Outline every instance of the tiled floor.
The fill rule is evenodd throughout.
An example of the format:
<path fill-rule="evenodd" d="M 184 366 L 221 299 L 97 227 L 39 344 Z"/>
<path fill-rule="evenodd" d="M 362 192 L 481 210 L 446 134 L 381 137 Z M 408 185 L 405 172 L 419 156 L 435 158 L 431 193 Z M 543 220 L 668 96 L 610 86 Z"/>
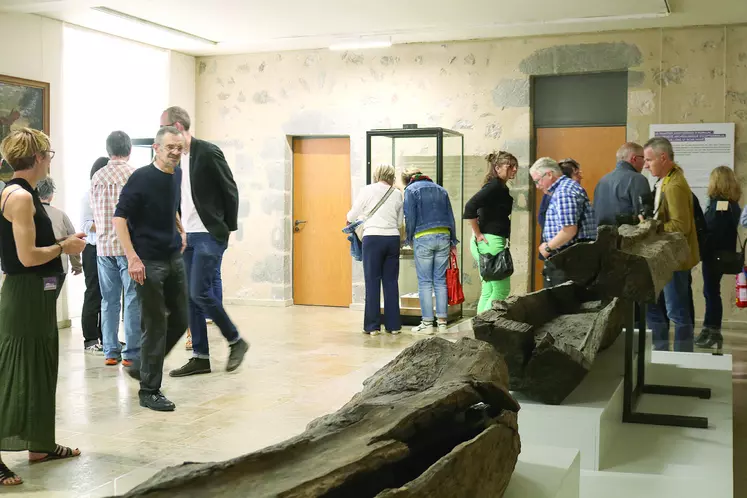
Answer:
<path fill-rule="evenodd" d="M 276 443 L 304 430 L 307 423 L 318 416 L 335 411 L 359 390 L 363 381 L 418 338 L 410 335 L 368 337 L 360 334 L 361 313 L 343 309 L 313 308 L 260 308 L 232 307 L 229 311 L 252 346 L 244 366 L 230 375 L 224 369 L 228 348 L 216 329 L 211 327 L 213 374 L 177 379 L 165 377 L 164 393 L 178 405 L 175 413 L 158 413 L 138 407 L 136 384 L 117 367 L 104 367 L 103 358 L 83 355 L 80 331 L 78 327 L 61 331 L 61 358 L 57 400 L 58 438 L 61 443 L 80 448 L 84 454 L 78 459 L 28 466 L 26 453 L 3 453 L 3 460 L 26 480 L 23 486 L 0 489 L 0 494 L 46 497 L 110 496 L 124 493 L 165 467 L 189 461 L 223 460 Z M 742 468 L 747 461 L 747 445 L 739 445 L 747 436 L 747 331 L 726 333 L 726 353 L 734 353 L 734 469 Z M 167 358 L 166 369 L 178 367 L 191 356 L 181 345 Z M 735 497 L 747 496 L 747 476 L 735 471 Z"/>
<path fill-rule="evenodd" d="M 209 461 L 222 460 L 265 447 L 303 431 L 307 423 L 316 417 L 336 410 L 360 389 L 362 382 L 418 338 L 410 335 L 369 337 L 359 333 L 362 313 L 341 309 L 307 308 L 259 308 L 233 307 L 229 311 L 244 335 L 253 344 L 244 364 L 237 372 L 229 374 L 224 371 L 228 348 L 216 328 L 210 327 L 213 374 L 177 379 L 165 377 L 163 391 L 178 406 L 174 413 L 157 413 L 140 407 L 137 398 L 138 385 L 118 367 L 104 367 L 103 358 L 83 354 L 80 329 L 76 327 L 61 331 L 61 357 L 57 395 L 57 434 L 60 443 L 81 448 L 82 456 L 76 459 L 28 466 L 26 453 L 3 453 L 3 460 L 26 481 L 21 487 L 0 489 L 0 494 L 19 494 L 42 497 L 109 496 L 123 493 L 165 467 L 189 461 Z M 191 356 L 180 344 L 166 360 L 166 369 L 177 368 Z"/>

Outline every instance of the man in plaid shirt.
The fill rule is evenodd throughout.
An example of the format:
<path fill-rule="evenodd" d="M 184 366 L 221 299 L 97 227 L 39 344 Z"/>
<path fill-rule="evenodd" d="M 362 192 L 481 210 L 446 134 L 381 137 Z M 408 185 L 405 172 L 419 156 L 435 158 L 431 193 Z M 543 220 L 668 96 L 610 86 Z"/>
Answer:
<path fill-rule="evenodd" d="M 125 367 L 140 359 L 141 329 L 141 308 L 136 292 L 136 284 L 129 275 L 127 258 L 116 234 L 113 224 L 113 217 L 122 189 L 135 169 L 128 164 L 132 146 L 130 137 L 122 131 L 114 131 L 108 137 L 106 143 L 107 152 L 110 158 L 110 162 L 93 176 L 90 196 L 90 200 L 97 232 L 97 248 L 99 280 L 102 298 L 101 314 L 102 320 L 102 334 L 106 365 L 117 365 L 121 360 Z M 126 344 L 123 352 L 119 341 L 118 336 L 122 292 L 124 288 L 124 323 Z"/>
<path fill-rule="evenodd" d="M 537 160 L 530 169 L 530 174 L 537 188 L 550 196 L 550 201 L 547 209 L 545 223 L 539 248 L 540 256 L 546 260 L 543 274 L 546 287 L 550 287 L 562 284 L 568 280 L 564 273 L 547 260 L 554 253 L 581 241 L 596 240 L 597 228 L 596 218 L 586 191 L 575 181 L 564 175 L 557 162 L 550 158 L 545 157 Z"/>

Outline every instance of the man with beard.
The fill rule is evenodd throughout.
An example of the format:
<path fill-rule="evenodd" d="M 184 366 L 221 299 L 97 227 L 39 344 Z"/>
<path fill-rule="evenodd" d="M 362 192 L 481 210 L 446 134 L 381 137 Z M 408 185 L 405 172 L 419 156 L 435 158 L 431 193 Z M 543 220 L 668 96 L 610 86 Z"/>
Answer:
<path fill-rule="evenodd" d="M 185 271 L 182 253 L 187 240 L 178 215 L 181 192 L 181 169 L 177 168 L 185 145 L 184 137 L 177 128 L 166 126 L 159 130 L 154 145 L 156 155 L 154 163 L 134 171 L 122 190 L 113 219 L 117 234 L 128 261 L 128 273 L 137 284 L 137 292 L 141 304 L 142 326 L 141 360 L 139 366 L 136 361 L 128 370 L 129 375 L 140 379 L 139 401 L 141 406 L 158 411 L 173 411 L 176 406 L 161 393 L 164 359 L 185 332 L 188 324 L 188 302 Z"/>

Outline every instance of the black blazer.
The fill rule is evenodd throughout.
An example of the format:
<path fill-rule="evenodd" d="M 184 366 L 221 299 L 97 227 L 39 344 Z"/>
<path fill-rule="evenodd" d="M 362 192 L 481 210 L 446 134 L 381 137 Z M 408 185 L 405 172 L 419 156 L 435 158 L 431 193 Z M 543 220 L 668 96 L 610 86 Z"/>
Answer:
<path fill-rule="evenodd" d="M 229 233 L 237 230 L 237 223 L 239 203 L 238 190 L 230 169 L 220 148 L 212 143 L 192 137 L 190 149 L 190 162 L 189 169 L 192 198 L 197 212 L 201 220 L 211 235 L 221 242 L 228 242 Z"/>

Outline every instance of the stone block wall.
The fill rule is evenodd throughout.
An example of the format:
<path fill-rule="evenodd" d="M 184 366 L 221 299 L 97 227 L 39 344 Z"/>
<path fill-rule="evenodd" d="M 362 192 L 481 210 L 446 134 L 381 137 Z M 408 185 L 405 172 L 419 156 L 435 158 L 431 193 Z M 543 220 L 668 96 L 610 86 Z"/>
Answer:
<path fill-rule="evenodd" d="M 521 168 L 513 186 L 512 251 L 517 271 L 512 278 L 512 294 L 524 293 L 530 286 L 533 189 L 528 177 L 531 143 L 530 77 L 540 75 L 629 70 L 628 139 L 644 142 L 651 123 L 736 121 L 737 125 L 737 172 L 744 184 L 747 171 L 747 26 L 646 30 L 434 44 L 401 45 L 382 50 L 338 52 L 325 50 L 254 54 L 199 58 L 197 65 L 197 125 L 200 137 L 219 143 L 232 167 L 241 193 L 240 229 L 224 259 L 225 296 L 245 302 L 290 302 L 292 295 L 291 259 L 292 255 L 292 153 L 289 136 L 343 135 L 351 138 L 351 172 L 353 196 L 365 182 L 365 133 L 368 129 L 398 127 L 405 123 L 452 128 L 465 134 L 465 200 L 478 189 L 485 170 L 484 155 L 494 149 L 506 149 L 518 157 Z M 467 252 L 463 269 L 468 308 L 474 308 L 479 294 L 479 276 Z M 728 277 L 724 282 L 725 316 L 741 320 L 733 306 L 734 285 Z M 353 302 L 363 301 L 362 269 L 354 265 Z M 703 314 L 699 268 L 694 273 L 698 314 Z M 404 154 L 395 166 L 401 169 L 407 162 Z M 469 228 L 464 226 L 464 242 L 468 242 Z"/>

